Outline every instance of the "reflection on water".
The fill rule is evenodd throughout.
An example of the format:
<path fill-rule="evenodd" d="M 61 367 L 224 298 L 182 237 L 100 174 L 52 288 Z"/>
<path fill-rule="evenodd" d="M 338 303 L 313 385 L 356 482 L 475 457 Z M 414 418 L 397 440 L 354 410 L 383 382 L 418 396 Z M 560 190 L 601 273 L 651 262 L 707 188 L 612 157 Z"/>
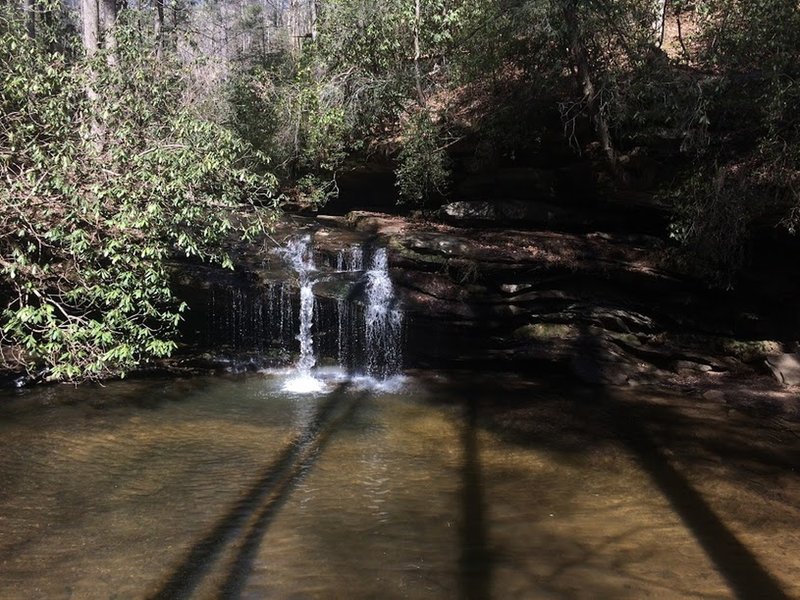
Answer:
<path fill-rule="evenodd" d="M 627 396 L 599 398 L 590 392 L 512 378 L 444 377 L 421 374 L 399 390 L 376 393 L 343 384 L 316 398 L 283 393 L 279 376 L 121 382 L 99 387 L 49 387 L 7 395 L 0 406 L 0 598 L 644 598 L 713 598 L 746 597 L 788 597 L 800 595 L 798 537 L 800 488 L 795 475 L 781 460 L 781 450 L 796 451 L 772 432 L 773 447 L 756 446 L 766 433 L 730 422 L 723 412 L 679 398 Z"/>

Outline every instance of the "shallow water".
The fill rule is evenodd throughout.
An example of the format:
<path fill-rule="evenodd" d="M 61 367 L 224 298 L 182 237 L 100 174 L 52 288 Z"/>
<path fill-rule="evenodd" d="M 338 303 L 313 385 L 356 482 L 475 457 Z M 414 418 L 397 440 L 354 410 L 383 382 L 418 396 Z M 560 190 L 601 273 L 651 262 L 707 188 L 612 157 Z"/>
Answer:
<path fill-rule="evenodd" d="M 304 396 L 282 392 L 285 376 L 272 374 L 162 381 L 131 381 L 81 387 L 53 386 L 5 395 L 0 408 L 0 598 L 633 598 L 800 598 L 800 490 L 792 461 L 798 446 L 792 432 L 752 423 L 713 404 L 640 392 L 617 396 L 509 376 L 418 373 L 400 391 L 376 393 L 363 386 L 331 384 L 327 394 Z"/>

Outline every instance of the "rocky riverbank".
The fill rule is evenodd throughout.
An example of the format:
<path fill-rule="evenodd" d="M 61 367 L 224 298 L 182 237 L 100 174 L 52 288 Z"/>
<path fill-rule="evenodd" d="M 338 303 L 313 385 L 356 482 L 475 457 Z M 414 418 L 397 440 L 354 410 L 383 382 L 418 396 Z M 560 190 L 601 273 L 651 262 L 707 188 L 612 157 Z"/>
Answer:
<path fill-rule="evenodd" d="M 411 366 L 478 365 L 523 370 L 560 368 L 586 383 L 617 386 L 657 385 L 692 390 L 711 398 L 735 397 L 738 404 L 766 407 L 791 404 L 796 395 L 794 343 L 779 336 L 785 323 L 777 322 L 748 297 L 732 291 L 710 290 L 699 282 L 669 270 L 669 246 L 662 240 L 650 235 L 588 231 L 578 232 L 490 227 L 463 227 L 442 221 L 358 211 L 342 216 L 320 216 L 316 242 L 319 252 L 333 253 L 355 234 L 389 246 L 392 274 L 408 317 L 407 360 Z"/>
<path fill-rule="evenodd" d="M 597 231 L 588 226 L 592 219 L 515 222 L 490 210 L 482 224 L 470 213 L 462 220 L 464 205 L 445 205 L 437 214 L 402 216 L 356 210 L 342 215 L 286 216 L 270 237 L 258 245 L 236 243 L 230 250 L 238 258 L 236 271 L 182 263 L 175 264 L 176 291 L 190 306 L 183 329 L 183 352 L 157 367 L 181 371 L 231 370 L 292 362 L 286 347 L 279 349 L 260 343 L 238 347 L 219 337 L 208 325 L 223 314 L 231 326 L 248 327 L 229 313 L 247 309 L 247 303 L 281 280 L 292 286 L 292 275 L 272 248 L 303 231 L 312 237 L 319 265 L 334 265 L 342 249 L 386 247 L 388 251 L 391 276 L 405 319 L 405 365 L 409 368 L 461 368 L 500 369 L 520 372 L 559 371 L 588 384 L 620 387 L 651 386 L 676 388 L 760 412 L 797 413 L 797 386 L 800 375 L 795 353 L 798 327 L 770 297 L 713 289 L 671 268 L 670 246 L 664 239 L 645 232 Z M 320 306 L 335 304 L 342 291 L 338 282 L 322 281 L 314 288 Z M 317 324 L 330 350 L 335 335 L 323 330 L 335 323 Z M 235 291 L 214 308 L 213 290 Z"/>

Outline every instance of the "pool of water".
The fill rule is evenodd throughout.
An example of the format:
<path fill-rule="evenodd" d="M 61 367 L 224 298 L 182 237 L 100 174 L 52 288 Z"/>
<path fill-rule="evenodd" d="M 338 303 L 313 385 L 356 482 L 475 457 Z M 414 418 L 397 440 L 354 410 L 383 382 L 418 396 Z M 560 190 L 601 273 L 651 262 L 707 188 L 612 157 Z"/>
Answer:
<path fill-rule="evenodd" d="M 726 411 L 724 406 L 639 391 L 613 394 L 509 375 L 419 372 L 397 389 L 372 391 L 366 386 L 332 382 L 325 394 L 299 395 L 282 391 L 286 376 L 275 374 L 115 382 L 100 386 L 51 386 L 5 394 L 0 399 L 0 599 L 123 598 L 764 598 L 800 597 L 800 488 L 794 468 L 799 441 L 793 431 Z"/>

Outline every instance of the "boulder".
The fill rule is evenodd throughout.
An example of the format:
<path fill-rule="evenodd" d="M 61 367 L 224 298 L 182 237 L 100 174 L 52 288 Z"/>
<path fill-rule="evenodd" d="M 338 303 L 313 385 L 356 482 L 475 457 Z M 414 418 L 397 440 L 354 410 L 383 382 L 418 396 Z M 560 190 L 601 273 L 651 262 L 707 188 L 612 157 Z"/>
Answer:
<path fill-rule="evenodd" d="M 779 382 L 787 386 L 793 386 L 800 385 L 800 355 L 792 353 L 783 353 L 785 354 L 773 355 L 766 358 L 765 363 Z"/>
<path fill-rule="evenodd" d="M 571 361 L 571 368 L 573 373 L 577 378 L 585 383 L 596 385 L 609 385 L 618 386 L 625 385 L 636 372 L 635 368 L 625 362 L 609 360 L 603 360 L 589 354 L 576 354 Z"/>

